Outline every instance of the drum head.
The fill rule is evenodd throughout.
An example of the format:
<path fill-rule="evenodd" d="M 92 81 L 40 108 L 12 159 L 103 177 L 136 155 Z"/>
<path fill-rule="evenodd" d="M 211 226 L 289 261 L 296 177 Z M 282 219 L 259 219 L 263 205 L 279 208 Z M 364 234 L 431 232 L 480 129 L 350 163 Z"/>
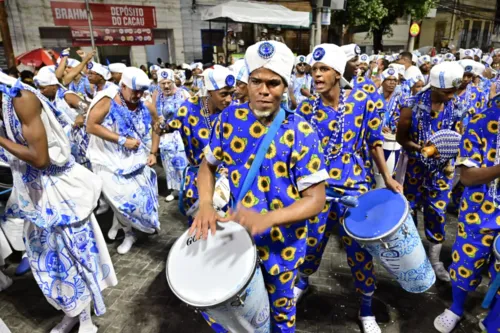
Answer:
<path fill-rule="evenodd" d="M 493 245 L 494 251 L 494 255 L 495 253 L 496 260 L 500 262 L 500 234 L 498 235 L 497 235 L 494 241 L 494 247 Z"/>
<path fill-rule="evenodd" d="M 344 227 L 347 233 L 355 239 L 367 241 L 380 239 L 394 232 L 405 221 L 409 211 L 408 203 L 402 194 L 393 192 L 385 188 L 370 191 L 358 197 L 358 207 L 348 209 L 344 217 Z"/>
<path fill-rule="evenodd" d="M 256 248 L 251 237 L 243 227 L 233 221 L 226 223 L 219 223 L 215 237 L 209 233 L 208 239 L 195 241 L 195 236 L 188 236 L 188 231 L 179 237 L 171 249 L 167 261 L 166 269 L 167 279 L 170 287 L 176 296 L 189 305 L 199 308 L 213 307 L 230 299 L 240 292 L 252 278 L 255 270 L 257 257 Z"/>

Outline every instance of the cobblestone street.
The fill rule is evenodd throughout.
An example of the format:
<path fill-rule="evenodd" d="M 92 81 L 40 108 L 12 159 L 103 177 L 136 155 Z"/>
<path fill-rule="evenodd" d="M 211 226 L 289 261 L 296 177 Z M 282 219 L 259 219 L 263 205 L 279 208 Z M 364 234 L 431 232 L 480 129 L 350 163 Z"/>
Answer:
<path fill-rule="evenodd" d="M 174 296 L 169 289 L 165 276 L 165 262 L 170 248 L 175 240 L 187 228 L 184 219 L 177 211 L 177 201 L 168 204 L 164 202 L 164 193 L 160 189 L 160 209 L 162 229 L 159 235 L 141 237 L 129 254 L 121 256 L 116 251 L 119 241 L 107 243 L 120 281 L 117 286 L 104 291 L 107 313 L 95 321 L 101 333 L 146 333 L 166 332 L 178 333 L 211 332 L 207 324 L 195 313 Z M 297 332 L 333 332 L 340 333 L 361 332 L 357 319 L 358 299 L 354 292 L 350 272 L 344 253 L 335 237 L 331 237 L 320 271 L 312 279 L 313 287 L 298 306 L 297 321 Z M 451 302 L 451 286 L 439 283 L 423 294 L 411 294 L 406 292 L 385 273 L 379 266 L 377 270 L 379 281 L 374 302 L 374 311 L 384 333 L 415 333 L 434 332 L 433 321 Z M 13 286 L 0 294 L 0 316 L 13 333 L 47 333 L 62 317 L 62 313 L 55 310 L 47 303 L 30 273 L 15 279 Z M 485 277 L 477 293 L 472 293 L 467 304 L 465 319 L 454 332 L 471 333 L 480 332 L 477 324 L 484 311 L 479 307 L 488 282 Z M 447 267 L 451 261 L 450 250 L 456 231 L 456 218 L 451 216 L 447 228 L 449 237 L 442 255 Z M 98 218 L 105 235 L 111 224 L 112 214 L 108 213 Z M 16 254 L 10 258 L 11 264 L 6 273 L 12 277 L 20 255 Z M 160 187 L 164 186 L 164 177 L 159 178 Z"/>

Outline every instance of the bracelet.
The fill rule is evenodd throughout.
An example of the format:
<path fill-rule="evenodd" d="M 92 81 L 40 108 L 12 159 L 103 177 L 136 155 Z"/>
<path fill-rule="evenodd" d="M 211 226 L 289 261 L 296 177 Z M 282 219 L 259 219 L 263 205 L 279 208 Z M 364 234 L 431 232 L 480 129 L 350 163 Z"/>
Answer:
<path fill-rule="evenodd" d="M 124 146 L 125 143 L 127 138 L 124 136 L 120 136 L 117 143 L 119 144 L 117 145 Z"/>

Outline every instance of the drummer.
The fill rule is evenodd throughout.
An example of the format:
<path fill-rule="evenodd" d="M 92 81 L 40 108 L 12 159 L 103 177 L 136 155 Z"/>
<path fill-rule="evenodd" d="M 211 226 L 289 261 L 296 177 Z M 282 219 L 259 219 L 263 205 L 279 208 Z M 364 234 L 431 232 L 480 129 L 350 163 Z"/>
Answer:
<path fill-rule="evenodd" d="M 376 91 L 375 85 L 368 83 L 363 83 L 364 77 L 357 78 L 357 84 L 352 91 L 341 88 L 340 83 L 346 67 L 347 59 L 341 48 L 332 44 L 321 44 L 314 49 L 311 62 L 313 79 L 319 96 L 314 100 L 310 99 L 302 103 L 297 109 L 297 113 L 303 115 L 317 131 L 321 140 L 321 144 L 326 154 L 326 162 L 329 173 L 328 186 L 340 194 L 359 195 L 368 191 L 372 182 L 367 176 L 367 158 L 364 152 L 366 145 L 382 174 L 387 188 L 401 192 L 402 188 L 391 176 L 386 166 L 382 148 L 383 139 L 382 126 L 376 105 L 382 107 L 384 103 L 380 99 L 374 102 L 368 94 Z M 362 304 L 360 314 L 364 332 L 371 332 L 369 327 L 377 326 L 377 332 L 380 332 L 371 310 L 371 301 L 375 286 L 375 277 L 373 271 L 372 256 L 355 241 L 346 235 L 343 227 L 338 229 L 344 242 L 349 264 L 355 281 L 356 288 L 362 295 Z M 339 223 L 344 211 L 343 205 L 332 203 L 326 227 L 326 232 L 322 221 L 310 226 L 309 233 L 318 233 L 318 239 L 308 242 L 306 261 L 301 267 L 300 281 L 296 286 L 303 291 L 308 288 L 308 277 L 317 270 L 332 228 Z M 300 297 L 301 291 L 297 291 L 297 296 Z"/>
<path fill-rule="evenodd" d="M 423 157 L 420 152 L 427 143 L 430 136 L 439 130 L 446 129 L 457 130 L 459 118 L 453 111 L 454 104 L 452 99 L 462 81 L 464 70 L 457 62 L 446 62 L 436 66 L 431 70 L 430 87 L 410 99 L 406 99 L 402 106 L 397 132 L 397 141 L 402 145 L 405 152 L 409 156 L 404 185 L 404 193 L 415 215 L 413 220 L 416 222 L 417 205 L 422 205 L 424 210 L 425 234 L 430 243 L 429 252 L 429 259 L 438 278 L 444 281 L 450 281 L 450 277 L 443 264 L 439 259 L 442 245 L 445 239 L 446 206 L 449 202 L 453 174 L 445 173 L 443 169 L 434 170 L 430 165 L 432 162 Z"/>
<path fill-rule="evenodd" d="M 205 149 L 205 157 L 198 174 L 198 184 L 201 205 L 191 229 L 198 236 L 207 237 L 208 232 L 215 233 L 216 221 L 236 221 L 248 228 L 254 237 L 262 262 L 264 279 L 268 291 L 271 308 L 271 332 L 295 332 L 296 310 L 293 290 L 299 266 L 304 262 L 308 232 L 308 220 L 318 215 L 325 208 L 325 192 L 324 181 L 328 178 L 318 137 L 310 125 L 300 116 L 280 108 L 281 98 L 290 83 L 290 76 L 294 63 L 294 54 L 285 44 L 273 41 L 264 41 L 249 47 L 244 57 L 250 73 L 248 88 L 250 103 L 240 106 L 232 106 L 223 111 L 214 126 L 209 144 Z M 239 198 L 241 189 L 254 159 L 259 150 L 266 152 L 260 168 L 256 169 L 255 181 L 250 185 L 236 211 L 226 218 L 220 218 L 213 209 L 212 202 L 216 166 L 223 163 L 229 168 L 231 193 L 235 198 Z M 261 146 L 265 133 L 277 129 L 272 143 L 265 147 Z M 272 125 L 274 117 L 285 117 L 284 122 Z"/>
<path fill-rule="evenodd" d="M 473 117 L 462 138 L 457 164 L 460 169 L 460 181 L 466 186 L 462 199 L 458 221 L 458 233 L 452 249 L 452 263 L 449 269 L 451 277 L 453 300 L 452 306 L 436 318 L 434 325 L 441 332 L 451 332 L 463 316 L 465 302 L 469 291 L 474 291 L 481 282 L 483 272 L 489 266 L 489 277 L 493 280 L 500 269 L 500 264 L 495 269 L 493 251 L 493 240 L 500 232 L 500 211 L 498 207 L 500 203 L 500 190 L 498 182 L 500 175 L 500 143 L 498 135 L 500 123 L 500 108 L 493 102 L 493 107 Z M 500 294 L 496 294 L 496 302 L 500 302 Z M 496 95 L 495 100 L 500 102 L 500 95 Z M 491 332 L 498 330 L 487 330 Z"/>

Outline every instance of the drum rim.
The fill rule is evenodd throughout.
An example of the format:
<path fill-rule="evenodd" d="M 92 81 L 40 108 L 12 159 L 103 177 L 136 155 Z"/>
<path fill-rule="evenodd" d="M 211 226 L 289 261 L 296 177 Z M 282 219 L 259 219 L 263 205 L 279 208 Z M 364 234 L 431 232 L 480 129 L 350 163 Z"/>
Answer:
<path fill-rule="evenodd" d="M 500 234 L 498 234 L 495 238 L 493 242 L 493 251 L 497 261 L 500 261 Z"/>
<path fill-rule="evenodd" d="M 259 258 L 255 241 L 252 236 L 246 228 L 242 227 L 248 235 L 251 241 L 251 243 L 254 249 L 254 266 L 251 272 L 247 278 L 247 282 L 243 284 L 241 288 L 235 293 L 223 300 L 211 305 L 201 305 L 186 301 L 183 297 L 180 296 L 178 292 L 174 289 L 170 280 L 169 274 L 168 263 L 172 254 L 172 248 L 180 241 L 181 237 L 185 234 L 189 232 L 189 229 L 184 232 L 181 236 L 179 236 L 172 246 L 169 252 L 166 263 L 166 276 L 169 287 L 176 297 L 186 304 L 196 309 L 209 309 L 218 307 L 220 305 L 225 303 L 238 295 L 241 295 L 246 289 L 252 280 L 259 265 Z M 233 222 L 241 226 L 239 223 L 232 221 Z"/>
<path fill-rule="evenodd" d="M 383 234 L 373 238 L 361 238 L 350 233 L 345 222 L 345 216 L 351 208 L 346 209 L 344 216 L 344 229 L 349 237 L 362 242 L 374 242 L 382 240 L 382 239 L 391 235 L 395 233 L 407 219 L 410 211 L 409 203 L 406 199 L 403 194 L 399 193 L 394 193 L 400 196 L 405 204 L 405 209 L 403 214 L 401 218 L 395 226 L 391 229 Z"/>

